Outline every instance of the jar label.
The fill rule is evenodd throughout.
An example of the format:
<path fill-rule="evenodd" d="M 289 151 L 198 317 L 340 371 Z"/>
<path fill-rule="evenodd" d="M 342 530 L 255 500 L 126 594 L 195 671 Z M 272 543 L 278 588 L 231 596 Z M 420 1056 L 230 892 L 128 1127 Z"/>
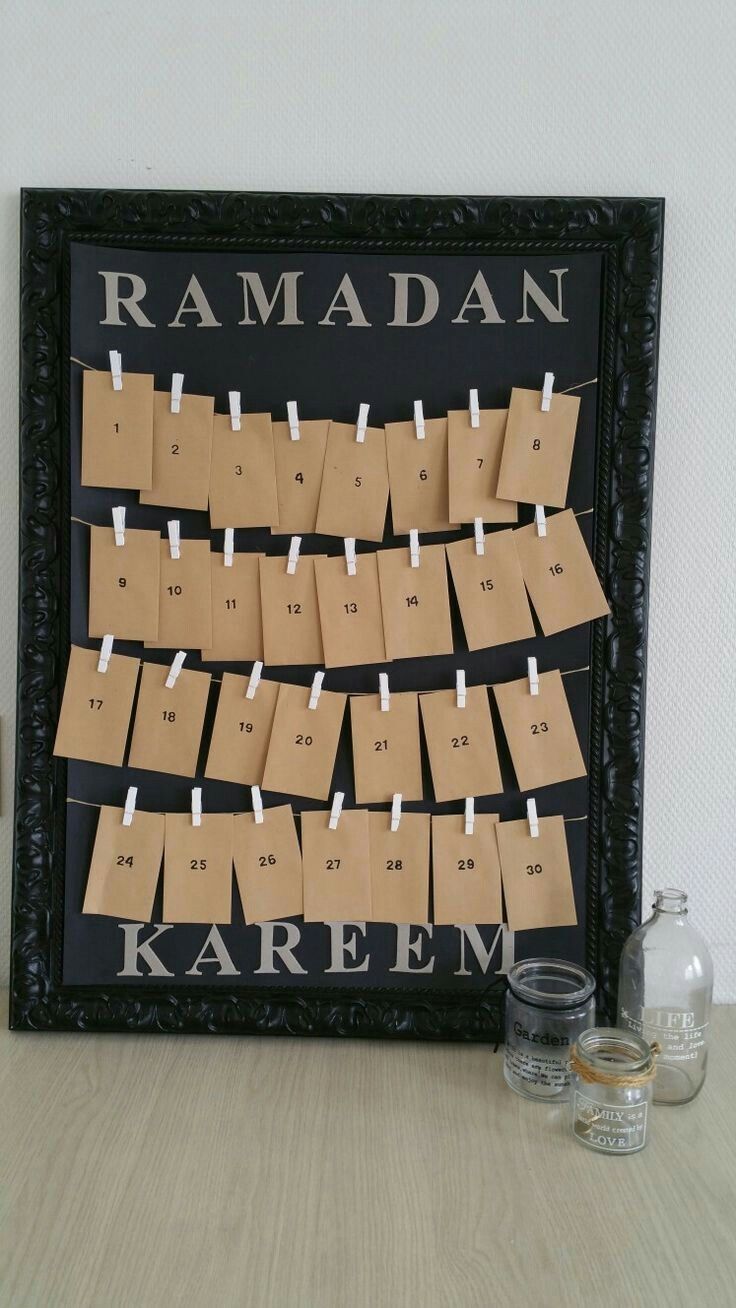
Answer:
<path fill-rule="evenodd" d="M 573 1100 L 573 1131 L 586 1144 L 601 1151 L 615 1153 L 633 1152 L 642 1147 L 646 1138 L 647 1101 L 634 1105 L 610 1106 L 593 1099 L 576 1089 Z"/>
<path fill-rule="evenodd" d="M 623 1008 L 620 1014 L 620 1023 L 633 1030 L 649 1043 L 658 1042 L 661 1048 L 663 1057 L 669 1062 L 684 1062 L 697 1060 L 705 1046 L 708 1022 L 696 1026 L 696 1014 L 691 1011 L 662 1009 L 645 1009 L 640 1020 L 636 1018 Z"/>
<path fill-rule="evenodd" d="M 507 1043 L 504 1050 L 505 1066 L 508 1073 L 519 1079 L 532 1084 L 546 1087 L 551 1089 L 566 1088 L 570 1083 L 569 1065 L 567 1055 L 562 1059 L 538 1053 L 530 1053 L 523 1049 Z"/>

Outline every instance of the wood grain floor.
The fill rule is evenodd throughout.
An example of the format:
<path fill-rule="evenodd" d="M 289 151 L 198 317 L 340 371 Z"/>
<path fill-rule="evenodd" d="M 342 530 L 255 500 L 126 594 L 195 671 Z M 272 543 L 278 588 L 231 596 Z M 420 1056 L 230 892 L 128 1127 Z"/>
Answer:
<path fill-rule="evenodd" d="M 505 1089 L 500 1058 L 487 1048 L 368 1042 L 130 1036 L 0 1035 L 2 1198 L 1 1308 L 302 1308 L 503 1308 L 724 1306 L 736 1304 L 736 1009 L 716 1010 L 712 1064 L 702 1096 L 686 1108 L 654 1110 L 648 1149 L 632 1158 L 598 1157 L 571 1141 L 564 1111 L 526 1102 Z"/>

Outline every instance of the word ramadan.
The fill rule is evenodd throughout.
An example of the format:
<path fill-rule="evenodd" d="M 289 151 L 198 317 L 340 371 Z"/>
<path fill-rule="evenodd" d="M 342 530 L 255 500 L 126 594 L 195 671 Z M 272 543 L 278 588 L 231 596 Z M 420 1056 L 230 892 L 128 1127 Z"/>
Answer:
<path fill-rule="evenodd" d="M 449 306 L 452 325 L 517 323 L 530 324 L 540 317 L 553 324 L 567 324 L 563 309 L 563 278 L 568 268 L 549 268 L 547 275 L 547 291 L 523 268 L 517 305 L 502 305 L 503 316 L 482 270 L 476 272 L 461 302 Z M 236 273 L 242 284 L 242 317 L 237 320 L 237 326 L 273 325 L 298 327 L 304 324 L 300 299 L 300 282 L 304 271 L 283 271 L 275 285 L 267 289 L 258 273 L 249 270 Z M 99 325 L 117 327 L 133 324 L 144 329 L 156 327 L 146 303 L 148 287 L 143 277 L 135 273 L 110 270 L 98 272 L 104 283 L 104 313 Z M 431 277 L 415 272 L 388 272 L 393 284 L 393 315 L 386 325 L 390 327 L 425 327 L 440 313 L 440 292 Z M 184 290 L 171 299 L 172 317 L 165 325 L 171 328 L 185 327 L 214 328 L 223 327 L 199 278 L 192 273 Z M 367 317 L 358 290 L 347 272 L 341 279 L 317 324 L 322 327 L 346 326 L 368 328 L 374 325 Z"/>

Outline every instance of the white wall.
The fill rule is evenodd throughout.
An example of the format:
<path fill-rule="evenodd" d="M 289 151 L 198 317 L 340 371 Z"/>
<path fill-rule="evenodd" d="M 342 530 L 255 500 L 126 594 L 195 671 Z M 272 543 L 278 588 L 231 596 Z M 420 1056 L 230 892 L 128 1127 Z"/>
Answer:
<path fill-rule="evenodd" d="M 715 952 L 719 998 L 736 1000 L 736 870 L 734 866 L 734 735 L 734 492 L 735 406 L 734 78 L 736 7 L 727 0 L 370 0 L 116 0 L 29 0 L 0 0 L 1 188 L 0 379 L 0 702 L 2 721 L 2 816 L 0 820 L 1 924 L 7 936 L 12 838 L 12 753 L 15 676 L 18 190 L 22 186 L 153 187 L 517 194 L 664 195 L 668 201 L 657 442 L 647 730 L 645 849 L 646 901 L 657 884 L 683 885 L 691 894 L 692 917 L 705 929 Z M 8 955 L 7 938 L 0 943 L 0 967 Z"/>

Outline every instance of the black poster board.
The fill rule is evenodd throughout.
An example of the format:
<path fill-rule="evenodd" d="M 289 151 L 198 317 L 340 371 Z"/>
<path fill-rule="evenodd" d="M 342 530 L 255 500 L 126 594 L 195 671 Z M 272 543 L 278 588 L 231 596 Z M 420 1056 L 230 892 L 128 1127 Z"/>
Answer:
<path fill-rule="evenodd" d="M 506 969 L 511 958 L 553 954 L 586 963 L 598 975 L 600 1008 L 611 1014 L 619 945 L 637 920 L 639 904 L 643 688 L 651 473 L 663 207 L 660 201 L 473 200 L 40 191 L 24 193 L 22 397 L 23 401 L 17 821 L 12 1025 L 24 1027 L 256 1031 L 496 1038 Z M 590 775 L 537 792 L 539 813 L 565 815 L 579 926 L 510 936 L 495 924 L 468 932 L 453 927 L 403 928 L 377 922 L 342 930 L 294 921 L 297 973 L 270 947 L 287 938 L 286 928 L 245 926 L 236 894 L 232 925 L 218 930 L 237 972 L 209 964 L 192 971 L 211 928 L 178 924 L 154 940 L 162 974 L 155 976 L 131 947 L 154 934 L 80 912 L 99 804 L 121 804 L 128 784 L 137 785 L 142 808 L 187 811 L 192 780 L 50 757 L 70 642 L 92 646 L 87 637 L 88 522 L 109 524 L 112 504 L 126 504 L 128 526 L 166 530 L 167 508 L 139 505 L 137 493 L 80 487 L 81 365 L 105 368 L 110 349 L 121 350 L 126 372 L 154 372 L 158 389 L 168 390 L 173 371 L 185 373 L 187 391 L 215 395 L 217 411 L 226 411 L 228 389 L 241 389 L 244 409 L 286 417 L 286 399 L 298 398 L 300 417 L 355 421 L 359 401 L 367 400 L 375 423 L 411 418 L 413 399 L 421 397 L 427 417 L 466 406 L 469 388 L 478 386 L 482 407 L 505 407 L 511 386 L 539 387 L 545 371 L 555 372 L 555 390 L 580 387 L 581 409 L 568 496 L 612 605 L 612 618 L 547 637 L 469 654 L 455 608 L 455 656 L 389 664 L 392 690 L 451 687 L 457 666 L 465 667 L 469 684 L 501 682 L 524 675 L 527 656 L 568 673 L 565 686 Z M 505 794 L 477 801 L 476 809 L 521 818 L 526 810 L 499 731 Z M 201 779 L 204 810 L 231 812 L 248 808 L 246 788 Z M 329 687 L 348 692 L 376 691 L 378 667 L 329 671 Z M 138 314 L 110 314 L 106 272 L 141 296 Z M 333 784 L 352 806 L 352 762 L 346 720 Z M 284 555 L 288 542 L 265 531 L 241 531 L 237 547 Z M 177 511 L 183 535 L 221 540 L 204 513 Z M 267 298 L 243 324 L 245 270 L 259 278 Z M 314 536 L 303 544 L 307 553 L 339 553 L 339 541 Z M 279 668 L 277 679 L 309 685 L 314 668 Z M 116 649 L 166 663 L 171 654 L 119 642 Z M 418 327 L 426 306 L 422 277 L 437 289 L 437 312 Z M 410 288 L 404 324 L 393 274 L 408 274 Z M 278 279 L 295 273 L 296 309 L 288 310 Z M 206 327 L 190 293 L 193 275 L 209 309 Z M 296 811 L 322 804 L 264 793 L 265 804 L 290 798 Z M 450 813 L 462 807 L 425 800 L 415 808 Z M 346 312 L 346 276 L 360 306 Z M 479 272 L 494 306 L 477 293 Z M 406 542 L 389 535 L 380 548 Z M 153 921 L 161 922 L 160 890 Z"/>

